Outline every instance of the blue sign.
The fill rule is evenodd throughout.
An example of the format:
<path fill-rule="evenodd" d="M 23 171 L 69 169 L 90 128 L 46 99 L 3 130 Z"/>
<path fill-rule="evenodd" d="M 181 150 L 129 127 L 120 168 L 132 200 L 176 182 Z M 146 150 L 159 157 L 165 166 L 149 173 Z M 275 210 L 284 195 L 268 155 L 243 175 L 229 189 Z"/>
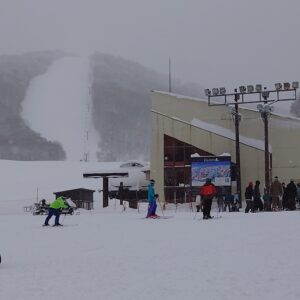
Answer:
<path fill-rule="evenodd" d="M 191 159 L 191 181 L 192 187 L 197 187 L 201 186 L 205 183 L 207 178 L 211 179 L 212 183 L 217 186 L 231 186 L 231 157 L 227 156 L 221 156 L 219 157 L 197 157 Z"/>

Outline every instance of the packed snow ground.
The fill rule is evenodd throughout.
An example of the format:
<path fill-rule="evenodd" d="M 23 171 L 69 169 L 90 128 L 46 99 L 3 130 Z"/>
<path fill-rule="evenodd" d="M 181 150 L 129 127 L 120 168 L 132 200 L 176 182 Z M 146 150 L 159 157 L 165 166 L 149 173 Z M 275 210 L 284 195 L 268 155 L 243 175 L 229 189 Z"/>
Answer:
<path fill-rule="evenodd" d="M 123 209 L 117 200 L 111 200 L 108 208 L 101 208 L 101 193 L 95 192 L 95 211 L 82 211 L 72 216 L 61 216 L 62 228 L 42 227 L 45 217 L 23 212 L 23 205 L 35 200 L 36 182 L 40 187 L 40 200 L 45 194 L 53 199 L 53 192 L 68 187 L 88 187 L 99 185 L 99 179 L 82 179 L 82 172 L 112 168 L 116 168 L 116 164 L 99 164 L 60 162 L 20 162 L 0 161 L 2 186 L 0 202 L 0 252 L 2 256 L 2 263 L 0 267 L 0 299 L 18 300 L 83 299 L 90 300 L 107 299 L 111 300 L 154 299 L 222 299 L 239 300 L 243 299 L 286 300 L 295 300 L 300 298 L 300 264 L 299 259 L 300 237 L 298 230 L 300 223 L 300 211 L 289 212 L 246 214 L 242 213 L 223 213 L 221 218 L 216 218 L 217 214 L 214 209 L 215 220 L 202 220 L 201 215 L 191 211 L 188 205 L 179 205 L 176 211 L 173 205 L 168 205 L 164 214 L 173 217 L 169 219 L 145 219 L 146 205 L 142 204 L 139 210 Z M 33 199 L 26 198 L 33 194 Z M 159 208 L 157 213 L 162 214 Z"/>
<path fill-rule="evenodd" d="M 266 213 L 251 214 L 237 213 L 226 213 L 219 219 L 204 221 L 198 218 L 193 219 L 193 213 L 183 209 L 178 211 L 170 210 L 164 213 L 175 216 L 170 219 L 143 219 L 145 212 L 114 210 L 114 203 L 107 210 L 62 217 L 65 228 L 41 228 L 45 216 L 20 215 L 0 216 L 0 228 L 2 263 L 0 267 L 0 299 L 28 299 L 32 300 L 69 299 L 75 300 L 118 299 L 228 299 L 232 300 L 249 299 L 299 299 L 300 295 L 299 279 L 300 274 L 299 261 L 299 253 L 300 237 L 298 232 L 299 222 L 299 212 Z"/>

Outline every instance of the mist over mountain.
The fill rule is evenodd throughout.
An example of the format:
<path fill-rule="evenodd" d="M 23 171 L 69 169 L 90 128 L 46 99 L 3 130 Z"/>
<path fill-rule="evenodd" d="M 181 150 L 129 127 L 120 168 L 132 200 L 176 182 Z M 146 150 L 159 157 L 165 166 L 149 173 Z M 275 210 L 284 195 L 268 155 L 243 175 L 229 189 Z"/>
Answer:
<path fill-rule="evenodd" d="M 164 75 L 143 66 L 135 62 L 107 54 L 96 53 L 89 58 L 90 66 L 90 90 L 93 106 L 92 115 L 94 126 L 100 137 L 98 160 L 103 161 L 118 161 L 130 159 L 138 159 L 149 160 L 151 124 L 150 115 L 151 106 L 150 95 L 150 90 L 168 90 L 169 79 L 168 75 Z M 61 52 L 47 51 L 43 52 L 37 52 L 20 55 L 0 55 L 0 159 L 23 160 L 66 160 L 65 146 L 50 137 L 41 134 L 37 128 L 32 129 L 22 117 L 22 102 L 27 94 L 30 83 L 36 77 L 50 72 L 49 68 L 55 61 L 67 55 Z M 197 84 L 185 84 L 177 80 L 172 80 L 172 92 L 192 96 L 201 97 L 203 88 Z M 48 99 L 52 101 L 46 90 L 45 95 L 41 94 L 42 100 Z M 41 105 L 44 114 L 47 108 Z M 76 120 L 76 122 L 84 122 L 84 120 Z M 86 99 L 81 99 L 84 104 Z M 52 121 L 55 122 L 55 114 Z M 69 108 L 74 110 L 74 106 Z"/>
<path fill-rule="evenodd" d="M 92 80 L 93 117 L 96 129 L 100 133 L 101 139 L 100 145 L 101 151 L 100 160 L 107 161 L 134 159 L 139 158 L 145 160 L 149 160 L 150 146 L 151 122 L 150 117 L 151 104 L 150 95 L 150 90 L 168 90 L 169 79 L 168 75 L 164 75 L 143 66 L 135 62 L 107 54 L 97 53 L 91 56 Z M 172 80 L 172 92 L 193 96 L 201 97 L 203 89 L 199 84 L 186 84 L 182 83 L 178 80 Z"/>
<path fill-rule="evenodd" d="M 20 55 L 0 55 L 0 159 L 27 160 L 43 160 L 64 159 L 65 155 L 61 145 L 48 141 L 37 133 L 32 131 L 20 116 L 21 110 L 21 103 L 25 97 L 27 89 L 31 80 L 35 77 L 47 71 L 49 65 L 56 59 L 64 55 L 60 52 L 37 52 Z"/>

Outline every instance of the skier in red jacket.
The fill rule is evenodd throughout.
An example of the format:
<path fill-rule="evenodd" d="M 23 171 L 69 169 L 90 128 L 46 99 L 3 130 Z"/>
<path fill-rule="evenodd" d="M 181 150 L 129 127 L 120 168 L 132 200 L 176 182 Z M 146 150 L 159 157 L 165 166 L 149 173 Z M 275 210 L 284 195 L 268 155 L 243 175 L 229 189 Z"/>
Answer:
<path fill-rule="evenodd" d="M 217 190 L 214 184 L 213 185 L 210 178 L 208 178 L 207 177 L 206 182 L 200 189 L 200 195 L 202 196 L 203 202 L 203 219 L 210 219 L 212 218 L 210 214 L 212 204 L 212 200 L 215 195 L 216 197 L 217 191 Z"/>

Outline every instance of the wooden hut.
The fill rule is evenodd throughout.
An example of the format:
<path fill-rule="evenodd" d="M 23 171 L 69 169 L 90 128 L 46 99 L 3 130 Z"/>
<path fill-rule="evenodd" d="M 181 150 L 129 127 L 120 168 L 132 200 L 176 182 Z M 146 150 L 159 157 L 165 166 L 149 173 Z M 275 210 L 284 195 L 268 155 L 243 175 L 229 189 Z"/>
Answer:
<path fill-rule="evenodd" d="M 77 208 L 83 208 L 89 210 L 93 209 L 93 202 L 94 202 L 93 198 L 93 194 L 96 190 L 92 190 L 83 188 L 77 188 L 79 189 L 74 189 L 57 192 L 54 193 L 56 197 L 56 198 L 62 196 L 69 198 L 75 203 Z"/>

